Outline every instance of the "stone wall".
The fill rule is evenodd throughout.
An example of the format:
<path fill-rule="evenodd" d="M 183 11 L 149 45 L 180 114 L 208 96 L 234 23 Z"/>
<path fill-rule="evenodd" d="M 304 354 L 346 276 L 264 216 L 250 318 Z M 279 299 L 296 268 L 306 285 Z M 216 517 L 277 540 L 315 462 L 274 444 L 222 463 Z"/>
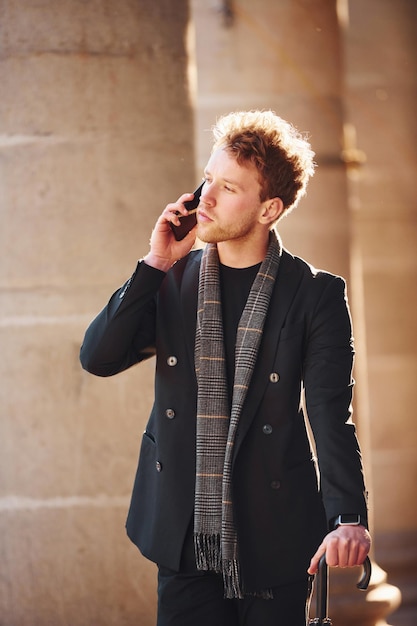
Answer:
<path fill-rule="evenodd" d="M 193 123 L 187 64 L 188 7 L 185 0 L 152 2 L 144 0 L 92 1 L 0 0 L 0 202 L 2 211 L 0 289 L 1 401 L 0 454 L 0 623 L 9 626 L 121 626 L 154 624 L 155 607 L 155 570 L 126 539 L 124 524 L 136 466 L 139 443 L 153 397 L 153 361 L 112 380 L 99 380 L 82 371 L 77 357 L 86 325 L 132 272 L 139 257 L 147 252 L 150 230 L 164 205 L 194 185 Z"/>
<path fill-rule="evenodd" d="M 345 39 L 346 63 L 346 104 L 347 116 L 356 129 L 357 148 L 363 151 L 366 161 L 352 182 L 352 216 L 362 281 L 363 315 L 365 331 L 362 337 L 366 351 L 367 397 L 365 410 L 368 414 L 373 495 L 373 515 L 376 559 L 388 573 L 391 581 L 401 589 L 403 600 L 401 610 L 390 618 L 390 623 L 399 626 L 417 624 L 417 515 L 416 496 L 417 474 L 417 428 L 415 419 L 417 363 L 417 203 L 415 195 L 415 173 L 417 166 L 417 118 L 416 114 L 417 82 L 417 4 L 412 0 L 371 0 L 365 4 L 359 0 L 350 0 L 350 19 Z"/>

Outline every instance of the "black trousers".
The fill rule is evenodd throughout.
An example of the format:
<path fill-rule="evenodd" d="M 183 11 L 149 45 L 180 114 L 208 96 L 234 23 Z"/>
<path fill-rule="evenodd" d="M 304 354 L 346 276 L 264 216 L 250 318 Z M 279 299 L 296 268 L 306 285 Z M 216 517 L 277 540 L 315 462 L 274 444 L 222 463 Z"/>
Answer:
<path fill-rule="evenodd" d="M 221 575 L 203 572 L 192 574 L 183 574 L 160 567 L 158 577 L 158 613 L 157 626 L 306 626 L 306 607 L 308 580 L 288 585 L 273 588 L 274 599 L 266 600 L 249 596 L 242 600 L 237 599 L 229 600 L 223 598 L 223 583 Z"/>
<path fill-rule="evenodd" d="M 251 596 L 241 599 L 224 599 L 224 593 L 222 576 L 211 572 L 201 572 L 196 569 L 192 538 L 189 534 L 185 543 L 180 573 L 160 566 L 158 572 L 158 611 L 157 626 L 306 626 L 306 610 L 309 594 L 310 580 L 307 574 L 304 580 L 288 585 L 273 588 L 273 599 L 267 600 Z"/>

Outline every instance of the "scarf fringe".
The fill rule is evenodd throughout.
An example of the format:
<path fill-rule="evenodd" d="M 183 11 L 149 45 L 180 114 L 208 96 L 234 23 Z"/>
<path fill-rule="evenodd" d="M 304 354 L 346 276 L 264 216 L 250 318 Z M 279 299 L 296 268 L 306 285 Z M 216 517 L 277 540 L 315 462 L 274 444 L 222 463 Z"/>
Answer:
<path fill-rule="evenodd" d="M 194 533 L 194 542 L 197 570 L 212 571 L 216 573 L 222 573 L 223 577 L 224 591 L 224 597 L 227 599 L 244 599 L 245 596 L 251 596 L 267 600 L 273 598 L 272 588 L 255 592 L 244 592 L 241 585 L 239 560 L 235 559 L 222 560 L 221 553 L 221 538 L 219 534 L 214 534 Z"/>
<path fill-rule="evenodd" d="M 228 599 L 235 599 L 233 598 L 244 599 L 244 594 L 241 588 L 240 579 L 240 572 L 239 563 L 237 559 L 224 560 L 222 564 L 223 573 L 224 597 Z"/>
<path fill-rule="evenodd" d="M 274 598 L 273 591 L 271 588 L 265 590 L 256 592 L 251 592 L 245 593 L 245 595 L 254 597 L 259 598 L 265 600 L 270 600 Z"/>
<path fill-rule="evenodd" d="M 217 573 L 222 573 L 224 585 L 224 597 L 228 599 L 238 598 L 243 600 L 244 596 L 240 583 L 240 571 L 238 559 L 231 559 L 223 560 L 221 554 L 221 536 L 217 534 L 194 533 L 194 543 L 197 569 L 205 571 L 213 571 Z"/>
<path fill-rule="evenodd" d="M 222 573 L 221 544 L 221 536 L 218 534 L 214 534 L 194 533 L 194 544 L 197 569 L 205 571 L 214 571 L 217 573 Z"/>

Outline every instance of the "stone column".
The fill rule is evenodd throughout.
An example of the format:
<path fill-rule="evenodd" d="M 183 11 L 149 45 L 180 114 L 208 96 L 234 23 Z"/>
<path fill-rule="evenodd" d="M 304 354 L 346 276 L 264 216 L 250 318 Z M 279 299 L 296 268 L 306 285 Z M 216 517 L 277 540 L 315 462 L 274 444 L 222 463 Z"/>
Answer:
<path fill-rule="evenodd" d="M 24 0 L 0 0 L 0 202 L 2 211 L 0 289 L 1 384 L 0 459 L 0 621 L 8 626 L 152 626 L 155 614 L 155 568 L 143 559 L 125 536 L 124 523 L 136 466 L 139 443 L 153 396 L 153 361 L 110 380 L 99 380 L 82 371 L 77 357 L 86 325 L 132 272 L 139 257 L 147 252 L 150 230 L 163 207 L 194 184 L 193 126 L 187 64 L 188 3 L 184 0 L 151 2 L 144 0 L 44 1 Z"/>
<path fill-rule="evenodd" d="M 416 89 L 417 85 L 417 45 L 416 40 L 417 6 L 413 0 L 403 0 L 399 2 L 350 0 L 348 25 L 345 38 L 346 60 L 346 99 L 347 115 L 356 130 L 357 147 L 366 155 L 366 162 L 351 177 L 352 216 L 357 252 L 361 262 L 363 305 L 363 317 L 366 333 L 363 337 L 367 358 L 367 410 L 369 415 L 370 461 L 373 480 L 373 521 L 376 558 L 402 592 L 402 606 L 389 619 L 396 626 L 414 626 L 417 622 L 417 507 L 415 502 L 417 470 L 417 425 L 415 420 L 417 363 L 416 307 L 417 303 L 417 215 L 415 195 L 415 174 L 417 163 Z"/>
<path fill-rule="evenodd" d="M 210 148 L 208 130 L 217 116 L 232 110 L 258 108 L 270 108 L 309 134 L 319 167 L 310 185 L 307 198 L 278 226 L 284 243 L 291 251 L 317 266 L 342 275 L 348 280 L 349 297 L 353 301 L 355 291 L 351 274 L 352 258 L 352 226 L 349 197 L 350 189 L 346 173 L 345 136 L 345 108 L 343 50 L 339 22 L 343 7 L 327 0 L 312 2 L 276 2 L 272 0 L 260 0 L 255 4 L 251 1 L 204 3 L 194 0 L 192 4 L 197 34 L 198 97 L 196 114 L 198 167 L 203 170 Z M 399 602 L 399 591 L 386 583 L 386 573 L 375 564 L 370 593 L 360 594 L 355 586 L 359 570 L 332 570 L 330 611 L 335 623 L 345 625 L 369 626 L 386 624 L 385 618 Z M 358 411 L 354 416 L 363 437 L 362 445 L 369 482 L 372 488 L 371 449 L 369 443 L 367 414 L 363 415 Z M 358 387 L 367 395 L 367 378 L 358 371 L 355 375 Z"/>

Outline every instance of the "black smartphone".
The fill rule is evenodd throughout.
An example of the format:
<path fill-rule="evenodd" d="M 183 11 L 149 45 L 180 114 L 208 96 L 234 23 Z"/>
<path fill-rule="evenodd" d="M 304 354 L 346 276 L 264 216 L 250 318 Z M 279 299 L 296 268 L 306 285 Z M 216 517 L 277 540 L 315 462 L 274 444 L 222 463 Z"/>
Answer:
<path fill-rule="evenodd" d="M 182 216 L 180 218 L 181 225 L 179 227 L 171 222 L 170 225 L 173 232 L 176 240 L 178 241 L 182 240 L 195 225 L 196 225 L 197 221 L 196 211 L 200 200 L 200 197 L 204 183 L 203 181 L 199 186 L 194 192 L 194 196 L 193 200 L 184 202 L 185 208 L 189 211 L 188 215 Z"/>

